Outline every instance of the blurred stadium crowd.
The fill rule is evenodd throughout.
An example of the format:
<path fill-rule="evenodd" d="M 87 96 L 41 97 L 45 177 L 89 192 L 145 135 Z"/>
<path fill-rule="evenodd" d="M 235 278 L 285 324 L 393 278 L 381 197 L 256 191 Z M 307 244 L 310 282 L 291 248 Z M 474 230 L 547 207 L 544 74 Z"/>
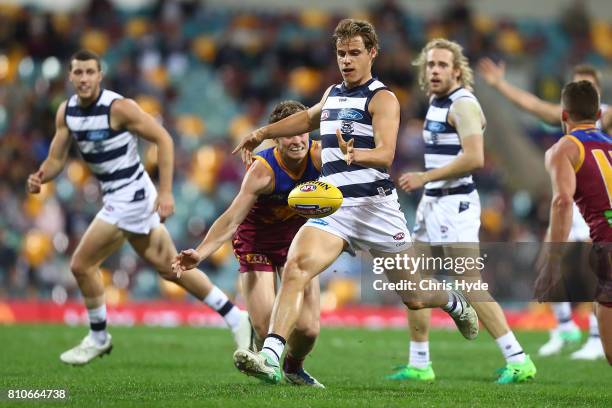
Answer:
<path fill-rule="evenodd" d="M 96 183 L 74 150 L 64 173 L 39 196 L 27 196 L 24 182 L 46 156 L 53 133 L 55 110 L 71 91 L 66 80 L 67 58 L 79 48 L 89 48 L 104 57 L 105 87 L 132 98 L 164 124 L 175 140 L 175 184 L 176 214 L 166 223 L 179 249 L 194 246 L 235 195 L 245 168 L 238 158 L 230 155 L 231 148 L 247 131 L 265 122 L 273 104 L 283 99 L 296 99 L 308 105 L 317 102 L 328 84 L 340 81 L 330 36 L 337 21 L 347 16 L 306 9 L 300 12 L 213 9 L 200 2 L 156 1 L 152 7 L 124 12 L 105 0 L 96 0 L 82 10 L 69 13 L 44 12 L 30 7 L 0 5 L 0 297 L 43 297 L 62 302 L 79 293 L 69 270 L 69 258 L 85 228 L 99 209 L 101 197 Z M 367 18 L 376 25 L 382 48 L 373 72 L 396 93 L 402 106 L 402 123 L 393 173 L 422 167 L 421 129 L 427 101 L 417 86 L 412 61 L 426 40 L 440 36 L 461 42 L 473 64 L 483 55 L 533 67 L 532 92 L 554 102 L 573 64 L 586 62 L 601 67 L 612 60 L 612 24 L 591 18 L 580 1 L 551 20 L 491 18 L 474 12 L 467 1 L 450 1 L 436 18 L 423 18 L 389 0 L 371 9 L 352 13 L 351 17 Z M 486 168 L 476 176 L 483 206 L 482 241 L 535 241 L 542 236 L 549 214 L 545 193 L 540 197 L 504 187 L 494 157 L 488 157 Z M 111 258 L 104 268 L 109 303 L 162 296 L 182 298 L 183 293 L 159 280 L 153 270 L 142 264 L 128 246 Z M 202 267 L 218 285 L 233 290 L 237 267 L 229 243 Z M 525 130 L 545 147 L 555 139 L 541 136 L 559 134 L 559 130 L 537 126 Z M 411 226 L 419 194 L 401 195 L 401 202 Z M 141 141 L 144 161 L 150 173 L 155 176 L 156 152 Z"/>

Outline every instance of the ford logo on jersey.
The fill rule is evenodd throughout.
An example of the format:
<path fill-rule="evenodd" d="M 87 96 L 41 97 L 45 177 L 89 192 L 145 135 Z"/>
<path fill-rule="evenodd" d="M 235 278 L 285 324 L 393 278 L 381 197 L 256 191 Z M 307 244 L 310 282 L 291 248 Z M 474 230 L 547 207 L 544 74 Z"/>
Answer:
<path fill-rule="evenodd" d="M 352 120 L 358 120 L 363 119 L 363 115 L 359 112 L 353 109 L 345 109 L 347 108 L 340 110 L 338 114 L 337 119 Z"/>
<path fill-rule="evenodd" d="M 108 136 L 110 131 L 106 130 L 94 130 L 92 131 L 88 131 L 87 134 L 87 140 L 92 141 L 98 141 L 105 140 Z"/>
<path fill-rule="evenodd" d="M 428 121 L 427 126 L 426 125 L 428 131 L 435 132 L 440 132 L 444 131 L 446 127 L 445 126 L 443 123 L 438 122 Z"/>

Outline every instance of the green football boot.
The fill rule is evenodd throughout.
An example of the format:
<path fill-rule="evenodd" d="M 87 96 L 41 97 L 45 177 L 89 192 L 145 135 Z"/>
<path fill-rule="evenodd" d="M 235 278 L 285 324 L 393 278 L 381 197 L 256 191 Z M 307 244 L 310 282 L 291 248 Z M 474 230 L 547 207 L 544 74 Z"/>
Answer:
<path fill-rule="evenodd" d="M 249 376 L 253 376 L 269 384 L 276 384 L 280 383 L 283 377 L 279 364 L 276 362 L 264 351 L 256 353 L 249 350 L 239 349 L 234 353 L 233 357 L 235 366 L 242 372 Z"/>
<path fill-rule="evenodd" d="M 435 380 L 435 374 L 432 368 L 431 361 L 425 368 L 417 368 L 410 365 L 405 365 L 396 367 L 396 372 L 390 375 L 387 375 L 385 378 L 389 380 L 397 380 L 402 381 L 406 380 L 417 381 L 431 382 Z"/>
<path fill-rule="evenodd" d="M 500 384 L 520 383 L 525 382 L 534 378 L 537 372 L 536 368 L 529 355 L 526 355 L 524 363 L 509 363 L 503 368 L 498 371 L 499 376 L 496 382 Z"/>

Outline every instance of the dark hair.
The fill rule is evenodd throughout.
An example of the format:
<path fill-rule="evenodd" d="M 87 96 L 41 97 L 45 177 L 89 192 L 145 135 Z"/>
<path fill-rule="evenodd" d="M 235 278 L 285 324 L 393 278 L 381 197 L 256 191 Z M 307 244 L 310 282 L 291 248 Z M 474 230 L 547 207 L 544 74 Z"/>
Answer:
<path fill-rule="evenodd" d="M 366 50 L 370 51 L 373 47 L 378 51 L 378 38 L 373 25 L 367 21 L 352 19 L 344 19 L 339 22 L 334 31 L 333 37 L 334 45 L 337 45 L 337 42 L 347 41 L 356 36 L 361 36 L 365 46 Z"/>
<path fill-rule="evenodd" d="M 594 85 L 590 81 L 583 80 L 576 82 L 571 82 L 565 85 L 562 91 L 562 102 L 563 110 L 567 111 L 571 119 L 576 122 L 593 120 L 597 120 L 597 114 L 599 110 L 599 95 Z"/>
<path fill-rule="evenodd" d="M 306 110 L 306 106 L 301 103 L 297 101 L 290 100 L 280 102 L 276 105 L 273 111 L 270 115 L 268 123 L 274 123 L 279 121 L 295 113 Z"/>
<path fill-rule="evenodd" d="M 84 61 L 91 60 L 95 60 L 97 64 L 98 70 L 101 70 L 101 60 L 99 56 L 94 52 L 87 50 L 83 49 L 76 52 L 70 57 L 69 67 L 70 71 L 72 68 L 72 60 Z"/>
<path fill-rule="evenodd" d="M 601 87 L 601 74 L 599 70 L 592 66 L 587 64 L 582 64 L 574 67 L 572 71 L 572 76 L 579 75 L 583 75 L 592 76 L 597 87 Z"/>

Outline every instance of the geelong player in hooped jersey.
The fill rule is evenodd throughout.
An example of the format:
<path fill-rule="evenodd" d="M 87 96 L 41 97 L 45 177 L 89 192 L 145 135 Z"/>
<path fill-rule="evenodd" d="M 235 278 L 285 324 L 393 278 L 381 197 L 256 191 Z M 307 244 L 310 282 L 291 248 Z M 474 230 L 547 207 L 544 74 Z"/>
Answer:
<path fill-rule="evenodd" d="M 403 174 L 400 178 L 400 185 L 406 192 L 424 187 L 424 193 L 417 210 L 413 238 L 423 246 L 423 253 L 442 250 L 445 256 L 477 257 L 480 222 L 480 200 L 470 173 L 484 164 L 484 132 L 486 121 L 478 101 L 469 89 L 472 84 L 472 72 L 459 44 L 445 39 L 434 39 L 425 46 L 414 64 L 418 67 L 420 86 L 430 95 L 430 106 L 427 112 L 423 133 L 425 144 L 425 172 Z M 525 353 L 509 327 L 501 307 L 486 293 L 481 292 L 483 297 L 473 304 L 484 326 L 495 340 L 506 361 L 506 365 L 496 381 L 503 384 L 525 381 L 534 377 L 536 369 L 529 356 Z M 432 381 L 435 377 L 429 357 L 429 345 L 428 336 L 430 315 L 429 310 L 416 311 L 410 310 L 409 323 L 411 339 L 409 363 L 388 378 L 399 380 L 419 380 Z M 452 247 L 452 243 L 465 243 L 462 248 Z M 475 293 L 465 292 L 469 300 Z M 479 276 L 477 270 L 471 270 L 473 276 Z"/>
<path fill-rule="evenodd" d="M 30 175 L 27 182 L 28 192 L 35 194 L 40 192 L 41 184 L 49 182 L 59 175 L 67 160 L 69 148 L 74 138 L 85 162 L 100 183 L 103 196 L 103 206 L 83 236 L 71 260 L 71 270 L 76 279 L 84 299 L 90 323 L 90 331 L 80 344 L 62 354 L 59 358 L 66 364 L 83 365 L 98 356 L 110 353 L 112 346 L 111 337 L 106 328 L 106 309 L 100 265 L 127 240 L 140 256 L 154 266 L 162 277 L 178 284 L 221 314 L 232 330 L 238 347 L 248 345 L 250 338 L 250 327 L 247 314 L 234 306 L 220 289 L 213 285 L 205 274 L 198 270 L 185 271 L 179 279 L 172 271 L 171 264 L 176 254 L 176 249 L 166 228 L 160 222 L 174 213 L 174 200 L 172 195 L 173 143 L 167 131 L 133 101 L 100 87 L 102 76 L 99 56 L 84 49 L 71 56 L 69 78 L 77 93 L 60 105 L 56 115 L 56 129 L 47 158 L 36 173 Z M 142 165 L 137 150 L 137 136 L 156 144 L 158 149 L 160 188 L 159 195 Z"/>
<path fill-rule="evenodd" d="M 534 115 L 543 121 L 551 125 L 558 126 L 562 111 L 562 105 L 545 101 L 532 94 L 513 85 L 505 79 L 505 67 L 503 63 L 497 64 L 485 57 L 478 63 L 479 72 L 488 84 L 495 88 L 499 93 L 521 109 Z M 541 346 L 537 353 L 541 356 L 548 356 L 560 353 L 565 346 L 570 346 L 580 341 L 581 335 L 580 329 L 572 318 L 571 302 L 555 302 L 550 304 L 557 321 L 557 326 L 551 331 L 549 340 Z M 596 315 L 592 312 L 589 318 L 589 338 L 580 349 L 571 354 L 571 359 L 586 360 L 594 360 L 605 357 L 600 338 Z M 601 72 L 592 66 L 583 64 L 573 67 L 572 78 L 573 82 L 584 80 L 591 82 L 601 95 Z M 572 225 L 568 241 L 589 241 L 589 228 L 574 203 Z M 607 104 L 600 104 L 601 113 L 601 119 L 596 122 L 596 126 L 609 134 L 612 129 L 612 111 Z"/>
<path fill-rule="evenodd" d="M 612 138 L 594 126 L 600 115 L 598 91 L 589 81 L 571 82 L 564 87 L 562 94 L 562 119 L 567 134 L 546 152 L 546 166 L 552 180 L 553 196 L 551 203 L 550 223 L 545 242 L 558 243 L 567 241 L 572 219 L 572 203 L 574 200 L 589 227 L 593 246 L 590 257 L 591 265 L 598 278 L 595 312 L 597 316 L 602 343 L 607 360 L 612 365 Z M 552 243 L 543 265 L 544 265 L 536 282 L 536 296 L 540 299 L 545 299 L 548 292 L 560 278 L 558 271 L 562 256 Z"/>
<path fill-rule="evenodd" d="M 399 104 L 394 94 L 372 76 L 372 65 L 378 52 L 378 41 L 373 25 L 364 21 L 346 19 L 340 21 L 334 32 L 337 62 L 344 82 L 329 87 L 319 103 L 305 111 L 294 114 L 278 122 L 256 130 L 244 139 L 237 148 L 248 159 L 249 154 L 263 139 L 287 136 L 320 128 L 322 141 L 322 179 L 335 185 L 342 191 L 344 198 L 341 208 L 333 214 L 320 220 L 309 220 L 299 231 L 291 244 L 284 269 L 281 287 L 276 298 L 268 332 L 262 351 L 257 354 L 246 350 L 237 350 L 234 354 L 235 362 L 247 373 L 273 384 L 280 382 L 282 375 L 279 361 L 287 340 L 292 334 L 304 303 L 303 290 L 347 248 L 368 250 L 375 257 L 411 256 L 411 244 L 404 216 L 400 209 L 395 188 L 387 171 L 393 161 L 399 124 Z M 415 309 L 441 307 L 451 315 L 464 336 L 471 339 L 479 333 L 476 313 L 460 294 L 443 290 L 420 290 L 400 292 L 405 305 Z M 420 277 L 418 273 L 413 275 L 393 268 L 388 276 L 402 275 L 401 279 L 411 280 L 416 287 Z"/>
<path fill-rule="evenodd" d="M 233 247 L 240 264 L 240 278 L 247 307 L 256 337 L 255 344 L 259 350 L 267 332 L 275 295 L 276 275 L 282 276 L 282 271 L 292 239 L 306 220 L 292 211 L 287 204 L 288 195 L 295 186 L 303 182 L 318 179 L 321 167 L 320 146 L 318 142 L 311 142 L 307 133 L 275 139 L 276 146 L 262 151 L 256 155 L 245 176 L 240 191 L 228 209 L 216 220 L 198 248 L 181 251 L 173 265 L 176 270 L 184 271 L 195 267 L 233 236 Z M 304 303 L 292 335 L 288 340 L 289 346 L 282 369 L 286 377 L 292 384 L 323 387 L 316 379 L 303 369 L 303 361 L 313 347 L 319 332 L 319 283 L 316 277 L 303 290 Z M 294 101 L 285 101 L 276 106 L 270 117 L 270 123 L 274 123 L 292 114 L 306 110 L 306 106 Z"/>

